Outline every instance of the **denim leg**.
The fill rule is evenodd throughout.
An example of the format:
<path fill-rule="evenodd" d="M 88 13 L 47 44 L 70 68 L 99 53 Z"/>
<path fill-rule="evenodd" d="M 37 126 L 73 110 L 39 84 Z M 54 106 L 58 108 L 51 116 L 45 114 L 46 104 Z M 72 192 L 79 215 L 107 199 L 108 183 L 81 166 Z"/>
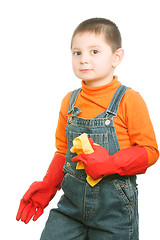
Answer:
<path fill-rule="evenodd" d="M 87 230 L 84 225 L 80 222 L 65 215 L 53 209 L 50 212 L 50 214 L 45 226 L 45 227 L 42 233 L 40 240 L 81 240 L 85 240 L 86 234 L 87 236 Z"/>
<path fill-rule="evenodd" d="M 102 240 L 122 240 L 124 239 L 117 238 L 114 236 L 115 235 L 111 233 L 106 231 L 102 231 L 97 229 L 94 229 L 90 228 L 88 232 L 88 239 L 91 240 L 99 240 L 97 239 Z"/>
<path fill-rule="evenodd" d="M 111 232 L 107 231 L 98 230 L 98 229 L 89 228 L 88 233 L 88 238 L 86 239 L 93 240 L 131 240 L 129 239 L 135 240 L 139 240 L 138 236 L 137 235 L 135 236 L 130 237 L 132 238 L 128 238 L 128 235 L 123 234 L 125 235 L 118 234 L 116 235 Z"/>
<path fill-rule="evenodd" d="M 136 202 L 136 188 L 135 183 L 131 183 L 129 177 L 120 177 L 119 179 L 115 179 L 105 180 L 93 188 L 86 184 L 85 202 L 85 206 L 84 211 L 85 214 L 83 219 L 85 224 L 88 228 L 88 236 L 89 240 L 94 240 L 98 239 L 103 240 L 103 239 L 112 240 L 138 240 L 138 222 Z"/>

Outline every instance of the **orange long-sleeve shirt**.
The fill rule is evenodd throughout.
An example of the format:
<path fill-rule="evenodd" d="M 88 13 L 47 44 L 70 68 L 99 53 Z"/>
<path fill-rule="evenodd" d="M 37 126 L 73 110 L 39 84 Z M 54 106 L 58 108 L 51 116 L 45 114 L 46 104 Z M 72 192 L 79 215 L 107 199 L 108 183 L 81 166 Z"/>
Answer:
<path fill-rule="evenodd" d="M 155 135 L 151 121 L 149 115 L 147 107 L 143 99 L 139 93 L 131 89 L 127 89 L 125 94 L 120 103 L 118 111 L 117 116 L 113 118 L 115 128 L 120 146 L 121 149 L 125 149 L 134 145 L 138 145 L 146 148 L 148 155 L 149 162 L 149 166 L 153 165 L 157 160 L 159 156 L 159 153 Z M 79 94 L 75 104 L 82 112 L 77 116 L 84 118 L 89 119 L 93 118 L 107 109 L 112 99 L 114 94 L 118 88 L 121 84 L 115 76 L 112 82 L 106 85 L 98 87 L 93 87 L 87 86 L 82 80 L 82 90 Z M 66 129 L 68 118 L 67 114 L 68 110 L 69 100 L 72 92 L 69 92 L 64 98 L 62 102 L 60 111 L 59 116 L 58 124 L 56 132 L 56 147 L 57 149 L 56 154 L 66 155 L 67 148 Z"/>

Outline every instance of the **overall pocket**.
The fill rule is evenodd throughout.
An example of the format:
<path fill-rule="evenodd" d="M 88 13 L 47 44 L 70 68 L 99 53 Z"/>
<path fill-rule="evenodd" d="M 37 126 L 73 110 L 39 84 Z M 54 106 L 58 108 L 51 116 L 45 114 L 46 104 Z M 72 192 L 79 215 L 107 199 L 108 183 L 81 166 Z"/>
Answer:
<path fill-rule="evenodd" d="M 92 138 L 94 142 L 94 143 L 98 144 L 103 147 L 107 149 L 108 149 L 108 134 L 106 133 L 101 134 L 97 134 L 87 133 L 88 134 L 88 138 Z M 73 146 L 71 145 L 73 145 L 73 140 L 77 137 L 78 137 L 83 133 L 69 131 L 69 145 Z"/>
<path fill-rule="evenodd" d="M 134 190 L 130 181 L 129 176 L 128 178 L 116 179 L 114 181 L 114 185 L 117 191 L 120 195 L 125 204 L 129 205 L 131 204 L 132 206 L 134 199 Z"/>

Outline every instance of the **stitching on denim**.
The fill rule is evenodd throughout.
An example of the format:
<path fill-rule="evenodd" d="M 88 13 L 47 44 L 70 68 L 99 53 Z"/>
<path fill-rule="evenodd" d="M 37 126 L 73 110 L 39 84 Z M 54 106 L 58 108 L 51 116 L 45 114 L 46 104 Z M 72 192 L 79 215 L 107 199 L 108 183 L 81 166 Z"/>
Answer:
<path fill-rule="evenodd" d="M 68 108 L 68 112 L 70 112 L 72 108 L 73 108 L 75 103 L 78 96 L 78 95 L 82 89 L 80 87 L 79 89 L 75 89 L 72 93 L 70 99 Z"/>
<path fill-rule="evenodd" d="M 120 192 L 120 194 L 122 198 L 122 199 L 127 206 L 130 204 L 130 201 L 122 189 L 120 184 L 118 180 L 116 179 L 114 180 L 113 181 L 114 185 L 116 189 L 118 192 L 119 194 Z"/>
<path fill-rule="evenodd" d="M 84 200 L 83 215 L 83 222 L 86 223 L 88 219 L 92 218 L 93 214 L 94 215 L 98 208 L 98 201 L 97 199 L 99 195 L 99 187 L 98 185 L 94 187 L 94 189 L 91 187 L 86 183 L 85 187 Z M 86 207 L 87 192 L 91 192 L 89 193 L 91 194 L 93 198 L 92 197 L 92 202 L 90 203 L 90 207 L 87 205 Z"/>
<path fill-rule="evenodd" d="M 138 208 L 138 189 L 136 186 L 135 193 L 135 210 L 136 220 L 137 226 L 138 234 L 139 236 L 139 221 Z"/>
<path fill-rule="evenodd" d="M 126 90 L 129 88 L 123 85 L 121 85 L 118 89 L 113 97 L 109 106 L 107 110 L 107 112 L 112 114 L 115 115 L 116 115 L 118 110 L 119 104 L 126 91 Z"/>
<path fill-rule="evenodd" d="M 114 125 L 114 121 L 113 123 L 112 134 L 115 145 L 117 151 L 121 150 L 120 149 L 120 147 L 119 143 L 115 129 Z"/>
<path fill-rule="evenodd" d="M 85 187 L 84 197 L 83 208 L 83 221 L 85 224 L 86 213 L 85 212 L 85 208 L 86 196 L 87 188 L 87 184 L 86 182 Z"/>

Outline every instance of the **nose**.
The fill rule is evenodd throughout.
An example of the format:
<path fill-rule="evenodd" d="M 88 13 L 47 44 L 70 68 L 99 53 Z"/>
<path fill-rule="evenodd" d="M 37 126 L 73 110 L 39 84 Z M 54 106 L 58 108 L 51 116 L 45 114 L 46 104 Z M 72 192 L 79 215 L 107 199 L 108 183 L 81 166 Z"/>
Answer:
<path fill-rule="evenodd" d="M 88 59 L 87 55 L 83 53 L 84 54 L 81 54 L 80 62 L 81 64 L 85 64 L 88 63 L 89 60 Z"/>

